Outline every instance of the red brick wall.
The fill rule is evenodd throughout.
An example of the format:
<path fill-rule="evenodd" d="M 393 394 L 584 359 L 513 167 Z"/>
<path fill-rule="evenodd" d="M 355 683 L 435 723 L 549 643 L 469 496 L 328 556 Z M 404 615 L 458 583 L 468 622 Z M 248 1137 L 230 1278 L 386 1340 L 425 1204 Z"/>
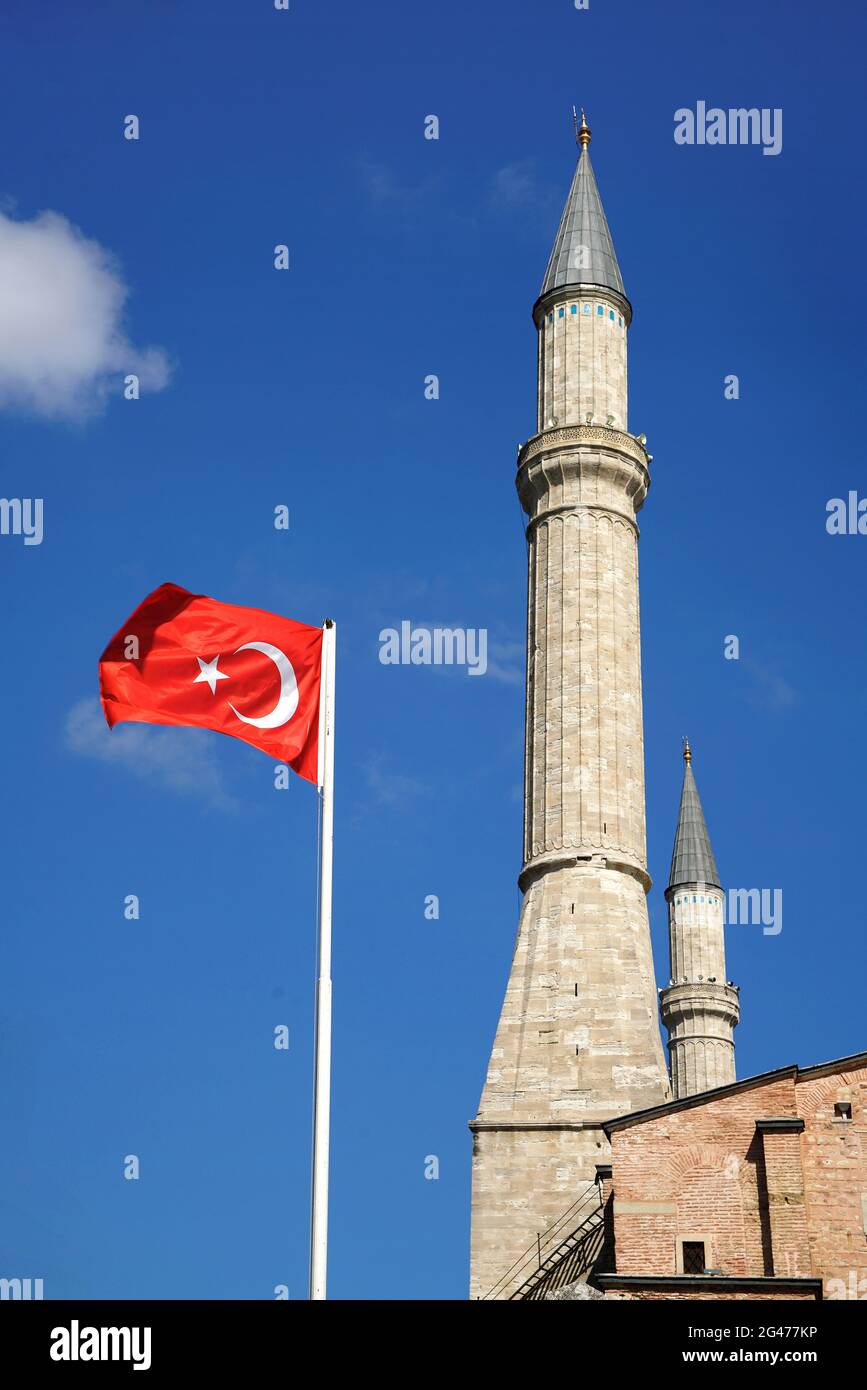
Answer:
<path fill-rule="evenodd" d="M 676 1274 L 676 1244 L 678 1237 L 710 1235 L 710 1264 L 730 1275 L 762 1275 L 770 1273 L 767 1201 L 763 1191 L 760 1142 L 756 1141 L 755 1120 L 770 1115 L 795 1117 L 794 1079 L 788 1077 L 612 1132 L 612 1159 L 614 1170 L 616 1259 L 618 1273 Z M 674 1210 L 646 1213 L 629 1210 L 634 1203 L 664 1204 Z"/>
<path fill-rule="evenodd" d="M 705 1257 L 709 1267 L 723 1268 L 729 1275 L 744 1275 L 753 1271 L 747 1269 L 744 1214 L 741 1183 L 726 1174 L 724 1165 L 690 1167 L 681 1173 L 676 1194 L 677 1221 L 677 1235 L 682 1237 L 694 1234 L 699 1237 L 707 1233 L 712 1237 L 706 1246 Z M 709 1192 L 714 1195 L 709 1203 Z"/>
<path fill-rule="evenodd" d="M 867 1068 L 800 1081 L 796 1089 L 799 1111 L 806 1122 L 802 1145 L 810 1258 L 814 1272 L 825 1280 L 825 1297 L 867 1299 L 867 1236 L 864 1232 L 862 1196 L 867 1196 Z M 834 1101 L 846 1099 L 852 1106 L 852 1122 L 834 1119 Z"/>
<path fill-rule="evenodd" d="M 794 1074 L 612 1132 L 616 1270 L 623 1274 L 675 1274 L 677 1238 L 710 1238 L 709 1263 L 727 1275 L 823 1277 L 826 1297 L 867 1299 L 867 1246 L 861 1197 L 867 1202 L 867 1068 L 795 1080 Z M 756 1119 L 803 1117 L 805 1132 L 756 1132 Z M 702 1292 L 677 1294 L 651 1290 L 621 1295 L 628 1298 L 707 1297 Z M 834 1102 L 845 1098 L 852 1104 L 852 1122 L 834 1120 Z M 790 1297 L 770 1292 L 768 1298 Z"/>
<path fill-rule="evenodd" d="M 811 1273 L 808 1243 L 802 1158 L 802 1136 L 800 1131 L 766 1131 L 762 1135 L 765 1175 L 769 1207 L 773 1268 L 775 1275 L 791 1277 L 807 1277 Z"/>

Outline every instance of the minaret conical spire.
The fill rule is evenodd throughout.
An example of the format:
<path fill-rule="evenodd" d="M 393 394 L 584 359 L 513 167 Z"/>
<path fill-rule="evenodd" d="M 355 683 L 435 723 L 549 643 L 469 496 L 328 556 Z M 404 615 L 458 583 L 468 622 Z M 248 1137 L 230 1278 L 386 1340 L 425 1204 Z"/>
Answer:
<path fill-rule="evenodd" d="M 720 880 L 692 767 L 692 755 L 688 740 L 684 740 L 684 776 L 677 827 L 668 883 L 669 889 L 688 883 L 703 883 L 720 888 Z"/>
<path fill-rule="evenodd" d="M 589 155 L 591 132 L 582 109 L 581 127 L 575 118 L 576 135 L 581 151 L 540 292 L 540 298 L 555 290 L 569 286 L 593 285 L 612 290 L 626 300 L 626 295 L 611 236 Z"/>
<path fill-rule="evenodd" d="M 735 1081 L 734 1030 L 740 1017 L 739 990 L 727 980 L 724 932 L 724 897 L 694 777 L 689 742 L 684 739 L 684 778 L 671 869 L 666 894 L 669 917 L 670 984 L 659 992 L 662 1021 L 668 1033 L 672 1088 L 677 1099 Z"/>

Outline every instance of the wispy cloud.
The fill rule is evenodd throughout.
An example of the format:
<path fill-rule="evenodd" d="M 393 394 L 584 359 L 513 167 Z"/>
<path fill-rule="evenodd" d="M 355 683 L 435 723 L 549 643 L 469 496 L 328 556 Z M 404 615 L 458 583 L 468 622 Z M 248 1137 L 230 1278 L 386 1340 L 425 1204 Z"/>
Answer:
<path fill-rule="evenodd" d="M 17 221 L 0 210 L 0 408 L 10 408 L 50 418 L 81 420 L 103 408 L 113 377 L 119 392 L 122 376 L 136 374 L 143 390 L 160 390 L 168 383 L 169 369 L 165 353 L 158 347 L 138 349 L 129 342 L 121 320 L 129 291 L 110 252 L 85 236 L 62 215 L 49 210 L 28 221 Z"/>
<path fill-rule="evenodd" d="M 800 697 L 799 692 L 782 677 L 769 667 L 749 658 L 743 658 L 742 665 L 753 681 L 753 688 L 749 695 L 751 700 L 768 708 L 777 710 L 790 707 L 798 703 Z"/>
<path fill-rule="evenodd" d="M 424 202 L 433 195 L 442 181 L 433 175 L 414 183 L 400 182 L 389 166 L 364 155 L 357 162 L 358 173 L 362 188 L 370 202 L 395 208 L 410 209 Z"/>
<path fill-rule="evenodd" d="M 527 159 L 506 165 L 495 172 L 491 181 L 490 197 L 495 206 L 503 208 L 513 208 L 538 203 L 539 195 L 534 160 Z"/>
<path fill-rule="evenodd" d="M 523 642 L 488 638 L 488 664 L 487 675 L 498 681 L 511 686 L 522 686 L 525 678 L 525 654 Z"/>
<path fill-rule="evenodd" d="M 373 217 L 383 223 L 393 232 L 415 235 L 422 221 L 428 230 L 435 227 L 437 237 L 461 237 L 462 252 L 466 253 L 465 238 L 476 236 L 478 209 L 472 202 L 454 198 L 449 192 L 450 176 L 441 169 L 419 177 L 406 177 L 389 166 L 368 156 L 363 156 L 355 163 L 362 194 Z"/>
<path fill-rule="evenodd" d="M 151 726 L 133 723 L 118 725 L 112 731 L 106 724 L 99 701 L 94 697 L 84 697 L 75 704 L 67 716 L 65 730 L 66 747 L 73 753 L 115 766 L 145 780 L 153 781 L 176 793 L 197 797 L 221 811 L 238 810 L 238 801 L 226 791 L 211 737 L 203 730 Z"/>
<path fill-rule="evenodd" d="M 384 769 L 381 757 L 369 760 L 366 769 L 366 780 L 375 800 L 378 804 L 394 808 L 402 808 L 425 792 L 426 786 L 416 778 Z"/>

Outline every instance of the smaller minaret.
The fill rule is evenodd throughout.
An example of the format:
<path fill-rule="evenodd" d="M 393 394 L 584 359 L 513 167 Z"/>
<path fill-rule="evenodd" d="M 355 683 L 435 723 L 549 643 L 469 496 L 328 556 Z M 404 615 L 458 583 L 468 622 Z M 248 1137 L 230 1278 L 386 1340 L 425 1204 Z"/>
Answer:
<path fill-rule="evenodd" d="M 684 779 L 669 881 L 665 894 L 669 907 L 670 984 L 659 992 L 662 1022 L 667 1031 L 673 1097 L 682 1098 L 735 1081 L 735 1065 L 733 1031 L 739 1020 L 739 990 L 726 980 L 723 894 L 692 768 L 692 755 L 687 739 L 684 743 Z"/>

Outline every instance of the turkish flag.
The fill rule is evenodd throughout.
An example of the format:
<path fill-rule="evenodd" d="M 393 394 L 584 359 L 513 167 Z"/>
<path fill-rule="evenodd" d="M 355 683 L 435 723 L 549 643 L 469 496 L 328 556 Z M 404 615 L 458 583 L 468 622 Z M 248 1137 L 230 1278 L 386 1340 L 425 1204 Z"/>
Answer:
<path fill-rule="evenodd" d="M 109 726 L 125 721 L 205 727 L 249 742 L 274 759 L 288 763 L 303 778 L 318 783 L 320 685 L 323 631 L 261 610 L 225 604 L 166 583 L 147 596 L 110 641 L 99 663 L 100 696 Z"/>

